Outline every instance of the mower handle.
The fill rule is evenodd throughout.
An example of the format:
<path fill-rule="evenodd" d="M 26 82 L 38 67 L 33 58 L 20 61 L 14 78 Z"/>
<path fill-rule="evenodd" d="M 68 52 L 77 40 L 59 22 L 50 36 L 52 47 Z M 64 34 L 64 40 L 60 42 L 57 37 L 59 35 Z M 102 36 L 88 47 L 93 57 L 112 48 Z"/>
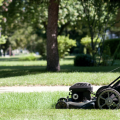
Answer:
<path fill-rule="evenodd" d="M 109 87 L 110 86 L 117 81 L 120 77 L 120 76 L 117 78 L 112 82 L 107 86 Z"/>

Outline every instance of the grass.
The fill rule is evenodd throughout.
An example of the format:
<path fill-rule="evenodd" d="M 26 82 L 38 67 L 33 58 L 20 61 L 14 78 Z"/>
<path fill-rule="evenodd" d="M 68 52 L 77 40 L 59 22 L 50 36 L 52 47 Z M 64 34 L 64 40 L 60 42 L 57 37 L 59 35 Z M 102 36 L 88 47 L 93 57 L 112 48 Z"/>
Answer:
<path fill-rule="evenodd" d="M 43 73 L 32 75 L 19 76 L 13 77 L 4 78 L 0 78 L 0 86 L 17 86 L 15 85 L 19 86 L 38 85 L 53 85 L 51 86 L 58 85 L 64 85 L 68 86 L 72 85 L 77 82 L 88 82 L 94 85 L 106 85 L 113 81 L 115 79 L 120 75 L 119 72 L 115 73 L 88 73 L 80 72 L 82 73 L 76 72 L 71 72 L 69 73 Z M 100 76 L 103 75 L 105 76 Z"/>
<path fill-rule="evenodd" d="M 5 110 L 4 112 L 4 110 L 0 113 L 1 115 L 1 120 L 70 120 L 74 119 L 77 120 L 119 120 L 120 118 L 120 110 L 73 110 L 75 109 L 70 110 L 68 109 L 64 110 L 48 109 L 33 109 L 29 110 L 27 109 L 25 110 L 20 111 L 14 110 Z"/>
<path fill-rule="evenodd" d="M 120 118 L 120 110 L 103 110 L 95 109 L 91 110 L 75 109 L 71 109 L 59 110 L 55 109 L 55 105 L 57 101 L 58 98 L 63 97 L 65 97 L 69 94 L 65 92 L 46 92 L 38 93 L 34 92 L 36 93 L 4 93 L 0 94 L 0 119 L 3 120 L 69 120 L 73 119 L 80 120 L 106 120 L 106 118 L 109 120 L 119 120 Z"/>
<path fill-rule="evenodd" d="M 66 92 L 39 92 L 41 93 L 35 92 L 32 92 L 28 93 L 1 93 L 0 96 L 0 107 L 1 111 L 3 109 L 21 110 L 32 109 L 55 109 L 55 104 L 60 96 L 64 96 L 65 97 L 69 94 Z"/>
<path fill-rule="evenodd" d="M 114 66 L 88 67 L 75 67 L 73 64 L 73 58 L 75 57 L 67 57 L 64 59 L 60 60 L 61 70 L 61 71 L 57 73 L 51 72 L 47 72 L 46 69 L 46 64 L 47 64 L 45 60 L 33 61 L 19 61 L 19 57 L 12 57 L 8 58 L 0 58 L 0 86 L 14 86 L 18 85 L 19 86 L 38 85 L 71 85 L 77 82 L 88 82 L 92 84 L 99 85 L 104 85 L 108 84 L 119 76 L 120 76 L 120 68 L 118 69 L 117 70 L 116 68 L 120 67 L 120 62 L 119 60 L 117 60 L 115 65 Z M 114 69 L 116 69 L 115 71 L 113 72 L 109 72 Z"/>
<path fill-rule="evenodd" d="M 60 61 L 61 68 L 61 72 L 56 73 L 52 72 L 48 72 L 44 69 L 46 69 L 46 61 L 42 60 L 36 61 L 24 61 L 20 62 L 18 57 L 12 57 L 8 58 L 0 58 L 0 86 L 14 86 L 18 85 L 18 86 L 22 85 L 26 86 L 31 85 L 71 85 L 77 82 L 88 82 L 92 84 L 101 85 L 108 84 L 120 75 L 120 69 L 118 69 L 113 72 L 108 72 L 120 66 L 120 61 L 116 61 L 116 63 L 114 66 L 100 67 L 77 67 L 73 66 L 73 57 L 68 57 Z M 59 97 L 67 97 L 68 93 L 69 92 L 35 92 L 33 93 L 1 93 L 0 96 L 0 120 L 69 120 L 73 119 L 80 120 L 107 120 L 105 119 L 114 120 L 119 120 L 120 118 L 120 110 L 106 110 L 92 109 L 94 110 L 71 109 L 59 110 L 55 109 L 55 105 Z"/>

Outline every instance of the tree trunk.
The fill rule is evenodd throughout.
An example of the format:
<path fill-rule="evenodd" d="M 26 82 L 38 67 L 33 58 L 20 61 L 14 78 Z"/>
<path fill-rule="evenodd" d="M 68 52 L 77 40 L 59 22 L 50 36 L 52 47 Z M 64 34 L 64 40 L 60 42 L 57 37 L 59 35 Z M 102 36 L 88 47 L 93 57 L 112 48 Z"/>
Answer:
<path fill-rule="evenodd" d="M 1 44 L 0 47 L 0 56 L 2 56 L 1 49 Z"/>
<path fill-rule="evenodd" d="M 57 32 L 58 27 L 58 23 L 57 25 L 58 19 L 59 4 L 59 0 L 50 0 L 49 4 L 48 13 L 48 18 L 47 33 L 47 70 L 50 71 L 60 71 L 59 59 L 58 50 L 57 38 L 58 30 Z"/>
<path fill-rule="evenodd" d="M 5 57 L 5 49 L 3 49 L 3 54 Z"/>

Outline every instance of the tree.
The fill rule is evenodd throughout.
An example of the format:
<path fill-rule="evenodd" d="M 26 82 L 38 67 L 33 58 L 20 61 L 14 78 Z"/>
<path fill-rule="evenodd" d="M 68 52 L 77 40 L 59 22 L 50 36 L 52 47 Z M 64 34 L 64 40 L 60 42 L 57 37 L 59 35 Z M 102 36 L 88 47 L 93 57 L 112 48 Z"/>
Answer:
<path fill-rule="evenodd" d="M 115 24 L 116 14 L 117 16 L 117 11 L 120 6 L 119 7 L 118 3 L 112 3 L 108 0 L 101 0 L 103 1 L 99 0 L 78 0 L 81 1 L 82 7 L 83 12 L 82 10 L 83 13 L 84 11 L 84 16 L 81 16 L 81 13 L 80 15 L 82 18 L 82 22 L 87 25 L 87 26 L 89 29 L 89 34 L 91 37 L 91 43 L 93 59 L 95 62 L 95 47 L 97 42 L 94 42 L 93 41 L 96 36 L 97 36 L 97 37 L 96 41 L 98 41 L 97 40 L 101 35 L 102 39 L 103 37 L 102 42 L 104 48 L 104 39 L 106 30 L 110 27 L 111 27 L 111 25 Z"/>
<path fill-rule="evenodd" d="M 46 41 L 42 35 L 41 31 L 38 31 L 37 29 L 37 31 L 32 28 L 34 27 L 30 26 L 24 25 L 24 27 L 19 29 L 16 31 L 14 33 L 10 38 L 9 36 L 11 47 L 14 49 L 20 48 L 25 49 L 25 48 L 31 52 L 39 52 L 42 57 L 43 55 L 43 58 L 46 54 L 46 43 L 45 43 Z"/>
<path fill-rule="evenodd" d="M 53 0 L 49 0 L 47 4 L 41 4 L 41 1 L 35 0 L 17 0 L 13 0 L 13 2 L 9 4 L 9 6 L 5 3 L 4 7 L 5 6 L 7 6 L 8 10 L 8 12 L 4 12 L 4 16 L 6 16 L 6 18 L 10 16 L 13 16 L 9 19 L 7 19 L 7 30 L 13 30 L 13 33 L 16 28 L 23 27 L 21 26 L 25 25 L 20 23 L 27 23 L 29 27 L 29 25 L 31 25 L 35 28 L 39 28 L 47 31 L 47 70 L 50 71 L 60 71 L 59 58 L 58 53 L 57 36 L 58 34 L 62 34 L 64 30 L 69 28 L 69 30 L 74 28 L 75 30 L 80 31 L 81 25 L 82 24 L 86 25 L 86 21 L 88 24 L 89 32 L 91 36 L 91 40 L 92 48 L 93 50 L 94 51 L 94 46 L 93 39 L 97 32 L 101 33 L 101 28 L 104 24 L 98 23 L 105 20 L 106 22 L 106 17 L 102 18 L 101 15 L 106 16 L 106 10 L 109 11 L 110 7 L 112 8 L 111 4 L 106 4 L 109 5 L 108 7 L 105 7 L 106 3 L 104 0 L 97 0 L 75 0 L 74 3 L 70 0 L 66 2 L 67 1 Z M 103 14 L 100 13 L 101 10 L 104 10 Z M 83 6 L 81 6 L 81 3 L 83 3 Z M 60 7 L 60 12 L 58 12 L 58 11 Z M 60 28 L 57 30 L 58 26 Z M 59 18 L 58 20 L 58 15 L 59 14 Z M 93 57 L 94 56 L 94 52 L 93 53 Z M 116 5 L 115 8 L 116 10 Z M 103 19 L 98 19 L 101 18 Z M 96 30 L 98 29 L 99 31 Z"/>
<path fill-rule="evenodd" d="M 58 26 L 57 21 L 58 23 L 58 19 L 59 3 L 61 1 L 57 0 L 50 0 L 49 4 L 48 13 L 48 18 L 47 33 L 47 70 L 50 71 L 60 71 L 59 58 L 58 51 L 57 36 L 58 32 L 57 30 Z"/>
<path fill-rule="evenodd" d="M 2 55 L 1 50 L 1 48 L 5 48 L 3 47 L 7 42 L 7 36 L 2 36 L 4 35 L 1 36 L 0 34 L 0 57 Z M 4 51 L 4 50 L 3 49 L 3 51 Z"/>
<path fill-rule="evenodd" d="M 50 71 L 60 71 L 59 58 L 58 54 L 57 37 L 58 31 L 57 33 L 58 23 L 57 25 L 58 19 L 59 3 L 61 1 L 57 0 L 50 0 L 49 2 L 48 13 L 48 17 L 47 34 L 47 70 Z M 24 4 L 23 2 L 14 0 L 13 1 L 9 6 L 5 4 L 7 4 L 7 2 L 4 2 L 3 8 L 6 10 L 3 11 L 9 11 L 7 12 L 8 13 L 4 12 L 5 17 L 9 16 L 9 13 L 12 17 L 10 18 L 13 18 L 13 22 L 12 24 L 11 20 L 7 19 L 9 24 L 12 28 L 17 26 L 18 28 L 19 23 L 18 21 L 22 20 L 23 23 L 24 19 L 26 23 L 25 17 L 27 16 L 29 18 L 26 20 L 32 20 L 28 23 L 31 24 L 33 24 L 34 20 L 34 16 L 33 18 L 34 12 L 34 7 L 35 9 L 34 5 L 39 1 L 35 0 L 36 1 L 31 0 L 28 2 Z M 6 9 L 6 5 L 7 6 L 10 8 L 12 8 L 7 10 Z M 24 16 L 20 16 L 20 12 L 24 13 L 22 15 Z M 25 4 L 25 9 L 24 7 Z M 20 19 L 21 18 L 23 19 Z"/>
<path fill-rule="evenodd" d="M 11 28 L 15 28 L 14 29 L 18 28 L 18 25 L 23 26 L 19 23 L 23 22 L 27 22 L 30 25 L 34 24 L 34 26 L 37 25 L 39 25 L 41 29 L 44 25 L 45 31 L 47 28 L 47 70 L 50 71 L 58 71 L 60 70 L 59 61 L 58 51 L 57 38 L 58 30 L 57 32 L 58 24 L 57 26 L 58 18 L 58 14 L 60 1 L 58 0 L 50 0 L 49 3 L 48 11 L 48 15 L 47 17 L 46 11 L 47 9 L 43 6 L 45 5 L 39 5 L 43 7 L 38 7 L 38 4 L 36 0 L 30 0 L 29 2 L 25 2 L 23 3 L 20 1 L 13 0 L 13 2 L 8 6 L 8 10 L 7 14 L 5 13 L 4 12 L 5 17 L 9 17 L 7 16 L 12 15 L 13 20 L 6 19 L 8 20 L 7 22 L 9 25 L 11 30 Z M 64 23 L 63 24 L 62 28 L 61 26 L 60 35 L 64 29 L 67 25 L 70 25 L 70 21 L 66 22 L 68 21 L 66 19 L 64 22 L 62 17 L 61 18 L 62 18 L 59 22 L 59 26 L 60 24 L 60 23 Z M 66 13 L 68 14 L 72 13 L 73 15 L 71 16 L 76 16 L 73 14 L 76 12 L 70 12 L 74 10 L 75 9 L 69 10 L 71 9 L 67 9 L 69 12 Z M 69 19 L 68 15 L 65 14 L 66 18 L 67 19 Z M 38 16 L 38 10 L 40 13 L 40 9 L 42 11 Z M 48 18 L 48 22 L 46 22 L 47 20 Z M 73 17 L 71 17 L 72 20 Z M 37 4 L 37 8 L 36 6 Z M 60 22 L 61 20 L 62 22 Z M 24 8 L 26 9 L 23 9 Z M 37 19 L 38 18 L 40 19 Z M 74 20 L 75 22 L 75 19 Z M 14 22 L 11 22 L 12 21 Z"/>
<path fill-rule="evenodd" d="M 9 48 L 10 42 L 9 44 L 9 39 L 6 39 L 6 43 L 2 44 L 1 43 L 1 47 L 3 51 L 3 55 L 5 56 L 5 53 L 8 48 Z"/>

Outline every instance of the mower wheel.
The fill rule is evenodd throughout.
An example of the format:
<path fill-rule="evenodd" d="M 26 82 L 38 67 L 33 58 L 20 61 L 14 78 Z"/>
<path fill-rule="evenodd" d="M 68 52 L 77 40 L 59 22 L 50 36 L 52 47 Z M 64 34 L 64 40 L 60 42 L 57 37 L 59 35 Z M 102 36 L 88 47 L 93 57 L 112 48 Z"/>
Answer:
<path fill-rule="evenodd" d="M 102 92 L 100 91 L 104 91 L 102 90 L 108 88 L 108 86 L 103 86 L 99 88 L 96 93 L 96 97 L 98 97 L 98 95 Z"/>
<path fill-rule="evenodd" d="M 68 107 L 67 103 L 63 101 L 59 101 L 56 105 L 56 109 L 67 109 Z"/>
<path fill-rule="evenodd" d="M 99 109 L 119 109 L 120 107 L 120 93 L 114 89 L 110 88 L 106 88 L 108 89 L 105 89 L 102 91 L 100 93 L 97 98 L 97 99 L 96 103 Z"/>
<path fill-rule="evenodd" d="M 66 103 L 67 99 L 68 98 L 61 97 L 63 98 L 59 98 L 58 101 L 58 102 L 63 101 L 65 101 Z"/>

